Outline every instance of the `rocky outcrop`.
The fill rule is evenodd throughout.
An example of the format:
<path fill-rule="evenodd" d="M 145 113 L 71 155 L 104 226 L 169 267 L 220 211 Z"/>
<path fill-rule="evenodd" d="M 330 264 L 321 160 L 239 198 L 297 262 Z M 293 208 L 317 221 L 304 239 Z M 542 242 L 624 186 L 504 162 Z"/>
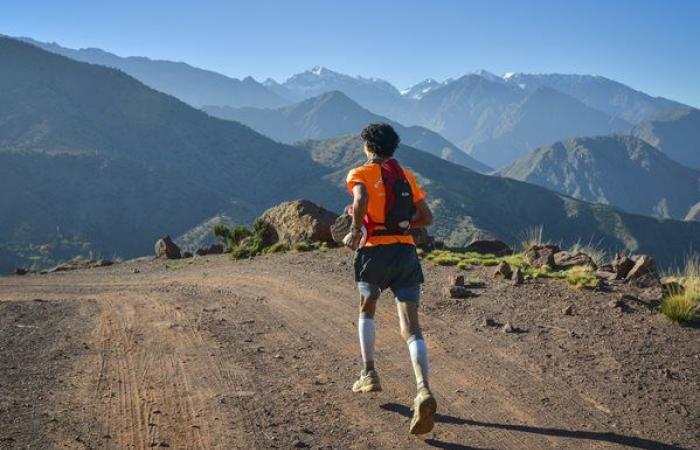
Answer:
<path fill-rule="evenodd" d="M 539 268 L 545 266 L 552 268 L 556 267 L 554 256 L 556 253 L 560 252 L 560 247 L 553 245 L 534 245 L 526 250 L 525 257 L 529 265 L 534 268 Z"/>
<path fill-rule="evenodd" d="M 492 254 L 498 257 L 512 255 L 513 251 L 507 244 L 499 240 L 477 240 L 469 244 L 465 249 L 466 252 L 473 252 L 481 254 Z"/>
<path fill-rule="evenodd" d="M 156 241 L 154 248 L 156 258 L 178 259 L 181 258 L 181 253 L 180 249 L 172 240 L 170 236 L 166 235 Z"/>
<path fill-rule="evenodd" d="M 289 244 L 305 241 L 310 242 L 333 242 L 333 237 L 331 233 L 331 228 L 338 216 L 334 213 L 308 200 L 295 200 L 297 201 L 286 202 L 269 209 L 261 216 L 261 220 L 269 224 L 276 235 L 277 240 Z"/>
<path fill-rule="evenodd" d="M 582 252 L 575 252 L 561 251 L 554 254 L 554 263 L 556 268 L 560 270 L 567 270 L 577 266 L 585 266 L 590 267 L 593 269 L 597 269 L 596 265 L 590 256 Z"/>

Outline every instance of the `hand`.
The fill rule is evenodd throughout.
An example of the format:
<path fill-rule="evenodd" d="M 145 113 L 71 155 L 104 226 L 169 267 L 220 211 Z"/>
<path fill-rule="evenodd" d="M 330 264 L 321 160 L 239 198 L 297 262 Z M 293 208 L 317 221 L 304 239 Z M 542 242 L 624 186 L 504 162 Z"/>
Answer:
<path fill-rule="evenodd" d="M 343 238 L 343 244 L 348 248 L 352 250 L 356 250 L 359 246 L 360 242 L 362 238 L 362 234 L 361 230 L 353 229 Z"/>

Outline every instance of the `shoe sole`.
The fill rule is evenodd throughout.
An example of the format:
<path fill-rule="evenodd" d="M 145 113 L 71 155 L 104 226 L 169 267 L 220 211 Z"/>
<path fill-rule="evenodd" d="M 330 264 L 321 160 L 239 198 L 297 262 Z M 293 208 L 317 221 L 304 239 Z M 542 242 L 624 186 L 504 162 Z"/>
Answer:
<path fill-rule="evenodd" d="M 416 435 L 424 434 L 430 432 L 434 427 L 434 417 L 437 407 L 437 403 L 434 397 L 428 396 L 419 402 L 417 413 L 417 419 L 411 424 L 410 433 Z"/>
<path fill-rule="evenodd" d="M 371 384 L 373 385 L 363 386 L 358 389 L 352 388 L 353 392 L 357 393 L 361 393 L 378 392 L 383 390 L 379 384 Z"/>

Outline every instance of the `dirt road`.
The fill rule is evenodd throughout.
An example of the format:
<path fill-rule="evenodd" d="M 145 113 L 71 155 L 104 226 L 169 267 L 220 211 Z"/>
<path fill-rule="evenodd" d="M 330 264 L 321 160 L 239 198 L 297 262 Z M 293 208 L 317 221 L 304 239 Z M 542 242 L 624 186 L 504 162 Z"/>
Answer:
<path fill-rule="evenodd" d="M 431 359 L 431 381 L 440 405 L 436 431 L 419 439 L 408 434 L 409 408 L 415 388 L 406 345 L 400 339 L 393 301 L 387 294 L 379 301 L 377 359 L 384 392 L 355 395 L 349 390 L 360 369 L 356 332 L 356 302 L 348 253 L 336 251 L 275 255 L 234 263 L 224 255 L 175 261 L 135 261 L 104 268 L 62 273 L 0 278 L 0 442 L 2 448 L 408 448 L 482 449 L 605 448 L 700 448 L 700 330 L 676 327 L 651 311 L 633 304 L 624 312 L 606 305 L 614 295 L 574 291 L 558 281 L 533 281 L 519 288 L 491 278 L 489 270 L 473 269 L 469 275 L 482 278 L 487 284 L 476 299 L 443 300 L 439 288 L 453 268 L 427 267 L 422 317 Z M 486 316 L 502 323 L 511 320 L 521 333 L 506 333 L 482 323 Z M 575 308 L 572 316 L 561 312 L 568 304 Z"/>

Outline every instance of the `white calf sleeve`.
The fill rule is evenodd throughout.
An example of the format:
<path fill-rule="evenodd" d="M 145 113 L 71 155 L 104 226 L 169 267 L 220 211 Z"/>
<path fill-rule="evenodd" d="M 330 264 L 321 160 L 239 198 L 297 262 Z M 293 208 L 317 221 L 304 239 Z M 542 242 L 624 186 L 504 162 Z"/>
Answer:
<path fill-rule="evenodd" d="M 367 363 L 373 363 L 374 359 L 375 331 L 375 323 L 374 319 L 360 316 L 358 323 L 358 327 L 359 337 L 363 361 L 367 367 Z"/>
<path fill-rule="evenodd" d="M 422 387 L 428 387 L 428 355 L 427 346 L 422 337 L 416 337 L 412 336 L 408 341 L 408 344 L 411 361 L 414 369 L 418 390 Z"/>

